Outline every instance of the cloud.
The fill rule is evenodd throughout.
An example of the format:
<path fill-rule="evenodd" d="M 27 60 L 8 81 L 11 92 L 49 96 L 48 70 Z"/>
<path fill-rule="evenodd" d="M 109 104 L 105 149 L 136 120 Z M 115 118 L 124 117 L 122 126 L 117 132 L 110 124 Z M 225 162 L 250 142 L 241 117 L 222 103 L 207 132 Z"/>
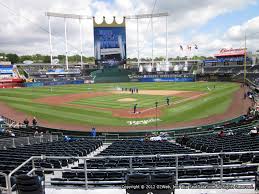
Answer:
<path fill-rule="evenodd" d="M 240 25 L 236 25 L 229 28 L 225 34 L 225 38 L 228 38 L 232 40 L 244 40 L 245 34 L 246 34 L 248 40 L 255 39 L 259 37 L 259 16 L 254 18 L 253 18 L 244 23 Z"/>
<path fill-rule="evenodd" d="M 81 14 L 91 16 L 95 15 L 99 22 L 104 14 L 109 23 L 114 15 L 121 18 L 121 16 L 148 13 L 152 10 L 154 1 L 148 0 L 139 1 L 137 0 L 115 0 L 111 1 L 93 0 L 75 0 L 71 1 L 59 0 L 52 1 L 52 0 L 37 1 L 29 0 L 0 0 L 12 10 L 10 10 L 0 5 L 1 10 L 0 15 L 0 46 L 1 44 L 0 52 L 15 52 L 19 54 L 32 54 L 36 53 L 49 54 L 49 44 L 48 33 L 43 30 L 48 30 L 48 21 L 46 16 L 44 15 L 46 11 Z M 244 9 L 247 5 L 254 4 L 256 0 L 220 0 L 216 1 L 212 0 L 203 0 L 192 3 L 188 0 L 175 1 L 169 0 L 157 1 L 155 12 L 167 12 L 171 14 L 168 20 L 168 44 L 169 56 L 175 56 L 183 54 L 179 50 L 179 45 L 194 42 L 200 44 L 198 54 L 204 55 L 209 54 L 218 49 L 224 46 L 234 45 L 235 41 L 239 43 L 242 38 L 243 28 L 250 32 L 257 31 L 259 23 L 259 18 L 252 19 L 239 26 L 234 26 L 228 29 L 224 36 L 217 34 L 193 34 L 192 37 L 182 35 L 187 31 L 191 31 L 206 24 L 216 17 L 240 9 Z M 64 23 L 62 19 L 58 18 L 52 18 L 51 21 L 53 33 L 53 47 L 54 55 L 65 54 L 64 37 Z M 165 56 L 165 20 L 162 18 L 154 19 L 154 56 Z M 139 21 L 140 57 L 151 57 L 151 38 L 149 19 Z M 72 20 L 67 20 L 68 28 L 69 54 L 79 54 L 80 43 L 79 40 L 79 25 L 78 21 Z M 129 20 L 127 23 L 127 51 L 129 57 L 136 57 L 137 53 L 136 20 Z M 93 29 L 91 20 L 86 20 L 82 22 L 83 28 L 83 35 L 84 55 L 89 56 L 93 56 Z"/>

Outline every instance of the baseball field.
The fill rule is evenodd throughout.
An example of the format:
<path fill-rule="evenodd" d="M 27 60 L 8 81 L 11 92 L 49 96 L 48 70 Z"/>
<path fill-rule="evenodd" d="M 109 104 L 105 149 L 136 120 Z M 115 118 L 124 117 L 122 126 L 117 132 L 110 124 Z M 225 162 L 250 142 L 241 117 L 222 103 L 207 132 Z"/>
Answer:
<path fill-rule="evenodd" d="M 178 83 L 165 83 L 124 83 L 71 85 L 33 88 L 0 89 L 0 113 L 8 116 L 21 122 L 26 117 L 30 119 L 34 116 L 39 120 L 39 124 L 52 127 L 75 129 L 82 130 L 91 127 L 127 130 L 134 128 L 138 129 L 155 127 L 156 120 L 159 127 L 170 127 L 200 124 L 199 122 L 207 122 L 221 120 L 225 120 L 229 117 L 234 117 L 241 113 L 246 105 L 242 105 L 242 97 L 240 85 L 235 83 L 219 82 L 200 82 Z M 138 88 L 138 93 L 132 93 L 128 90 L 131 88 Z M 135 104 L 137 108 L 135 113 L 132 111 Z M 154 102 L 158 102 L 157 109 Z M 167 97 L 169 100 L 169 106 L 167 103 Z"/>

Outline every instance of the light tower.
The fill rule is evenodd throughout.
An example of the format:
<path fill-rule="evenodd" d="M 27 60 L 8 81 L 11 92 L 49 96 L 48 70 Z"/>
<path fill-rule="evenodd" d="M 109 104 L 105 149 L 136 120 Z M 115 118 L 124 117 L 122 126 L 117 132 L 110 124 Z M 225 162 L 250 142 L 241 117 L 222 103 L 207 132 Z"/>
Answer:
<path fill-rule="evenodd" d="M 83 50 L 82 31 L 82 20 L 88 19 L 92 19 L 92 17 L 91 16 L 72 14 L 58 13 L 50 12 L 46 12 L 46 14 L 44 14 L 48 17 L 49 25 L 49 39 L 50 49 L 51 65 L 53 62 L 53 55 L 52 38 L 51 21 L 50 19 L 51 17 L 62 18 L 64 19 L 64 27 L 65 51 L 66 59 L 65 58 L 66 67 L 67 71 L 69 67 L 68 62 L 69 64 L 68 57 L 68 52 L 67 27 L 67 19 L 74 19 L 79 20 L 79 26 L 80 44 L 80 63 L 82 67 L 83 61 Z"/>
<path fill-rule="evenodd" d="M 125 16 L 125 18 L 131 20 L 131 19 L 135 19 L 137 24 L 137 49 L 138 65 L 139 68 L 140 64 L 140 58 L 139 41 L 139 19 L 150 18 L 151 20 L 151 28 L 152 46 L 151 45 L 152 53 L 152 61 L 151 63 L 153 67 L 154 59 L 154 47 L 153 26 L 153 18 L 164 17 L 166 18 L 165 28 L 166 30 L 166 43 L 165 48 L 166 46 L 166 62 L 168 62 L 168 35 L 167 22 L 169 14 L 167 13 L 155 13 L 153 14 L 143 14 L 137 15 Z"/>

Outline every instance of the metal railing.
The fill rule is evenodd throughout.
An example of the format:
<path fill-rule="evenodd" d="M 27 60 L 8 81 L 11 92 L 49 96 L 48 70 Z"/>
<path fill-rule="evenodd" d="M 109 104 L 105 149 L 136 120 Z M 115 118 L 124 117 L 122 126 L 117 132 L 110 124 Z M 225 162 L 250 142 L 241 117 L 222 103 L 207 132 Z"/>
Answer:
<path fill-rule="evenodd" d="M 24 137 L 12 138 L 13 137 L 8 138 L 0 139 L 0 150 L 9 148 L 13 148 L 26 145 L 30 145 L 39 143 L 43 143 L 56 141 L 58 140 L 58 136 L 49 134 L 51 135 L 43 134 L 45 135 L 35 136 Z"/>
<path fill-rule="evenodd" d="M 1 115 L 0 116 L 5 122 L 7 127 L 8 126 L 19 126 L 20 124 L 20 123 L 16 121 Z"/>
<path fill-rule="evenodd" d="M 117 135 L 99 135 L 95 137 L 87 136 L 72 136 L 70 137 L 77 138 L 81 138 L 91 140 L 100 140 L 104 142 L 105 143 L 109 143 L 118 141 L 127 140 L 139 139 L 143 139 L 143 136 L 119 136 L 119 134 L 115 134 Z"/>
<path fill-rule="evenodd" d="M 15 185 L 11 186 L 11 179 L 14 174 L 20 169 L 26 165 L 31 164 L 31 170 L 26 174 L 35 174 L 36 170 L 44 171 L 48 171 L 75 172 L 84 172 L 85 176 L 85 181 L 67 181 L 67 183 L 74 184 L 81 184 L 85 185 L 85 189 L 88 189 L 90 184 L 121 184 L 126 182 L 124 181 L 89 181 L 87 175 L 90 172 L 110 172 L 123 171 L 131 173 L 135 171 L 166 170 L 175 170 L 175 176 L 176 186 L 178 186 L 180 182 L 193 181 L 219 181 L 221 186 L 223 185 L 223 181 L 228 180 L 254 180 L 256 176 L 242 176 L 224 177 L 223 170 L 228 168 L 239 167 L 259 166 L 259 163 L 248 164 L 224 164 L 224 156 L 227 155 L 255 154 L 259 154 L 259 151 L 251 151 L 247 152 L 236 152 L 206 153 L 184 154 L 158 155 L 151 155 L 129 156 L 109 156 L 87 157 L 79 157 L 43 156 L 45 155 L 37 156 L 33 156 L 27 160 L 11 172 L 8 176 L 7 183 L 7 194 L 11 194 L 12 190 Z M 67 168 L 63 169 L 47 168 L 35 168 L 35 160 L 44 160 L 47 159 L 79 159 L 84 161 L 84 169 L 73 169 Z M 175 166 L 163 167 L 139 167 L 137 168 L 133 167 L 133 158 L 163 158 L 168 157 L 175 158 Z M 87 168 L 88 160 L 98 160 L 101 159 L 129 159 L 129 168 L 117 168 L 95 169 Z M 220 159 L 220 164 L 214 165 L 209 164 L 201 166 L 179 166 L 179 158 L 188 157 L 197 156 L 218 156 Z M 213 169 L 217 168 L 220 169 L 220 174 L 209 178 L 179 178 L 179 170 L 194 169 Z M 57 183 L 57 181 L 49 181 L 44 183 Z"/>

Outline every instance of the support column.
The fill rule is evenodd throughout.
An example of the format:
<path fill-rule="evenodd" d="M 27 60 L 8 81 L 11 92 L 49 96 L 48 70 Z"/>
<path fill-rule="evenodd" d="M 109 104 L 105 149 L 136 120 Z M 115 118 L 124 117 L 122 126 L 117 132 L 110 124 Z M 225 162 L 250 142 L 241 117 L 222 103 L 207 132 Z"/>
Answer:
<path fill-rule="evenodd" d="M 80 50 L 81 64 L 81 69 L 83 65 L 83 48 L 82 33 L 82 26 L 81 19 L 79 19 L 80 31 Z"/>
<path fill-rule="evenodd" d="M 224 163 L 223 156 L 221 153 L 220 158 L 220 184 L 222 187 L 223 183 L 223 172 L 224 174 L 223 169 L 223 165 Z"/>
<path fill-rule="evenodd" d="M 85 158 L 84 161 L 84 166 L 85 180 L 85 188 L 87 191 L 89 187 L 88 186 L 88 181 L 87 168 L 87 162 Z"/>
<path fill-rule="evenodd" d="M 51 26 L 50 15 L 48 18 L 48 23 L 49 33 L 49 37 L 50 51 L 50 63 L 53 64 L 53 56 L 52 41 L 52 33 Z"/>
<path fill-rule="evenodd" d="M 175 176 L 176 186 L 178 186 L 178 173 L 179 167 L 178 160 L 178 156 L 175 157 L 176 167 L 176 172 Z"/>
<path fill-rule="evenodd" d="M 152 63 L 152 69 L 153 67 L 154 60 L 153 53 L 154 42 L 153 38 L 154 40 L 153 33 L 153 18 L 151 15 L 151 29 L 152 43 L 152 61 L 151 65 Z"/>
<path fill-rule="evenodd" d="M 166 63 L 168 63 L 168 16 L 166 16 Z"/>
<path fill-rule="evenodd" d="M 137 50 L 138 64 L 138 69 L 140 65 L 139 51 L 139 20 L 137 17 Z"/>
<path fill-rule="evenodd" d="M 66 18 L 64 18 L 65 30 L 65 50 L 66 48 L 65 53 L 66 51 L 65 56 L 65 60 L 66 68 L 68 71 L 68 53 L 67 38 L 67 22 Z"/>
<path fill-rule="evenodd" d="M 134 173 L 133 172 L 133 164 L 132 157 L 130 157 L 130 162 L 129 160 L 130 164 L 129 162 L 130 174 Z"/>

